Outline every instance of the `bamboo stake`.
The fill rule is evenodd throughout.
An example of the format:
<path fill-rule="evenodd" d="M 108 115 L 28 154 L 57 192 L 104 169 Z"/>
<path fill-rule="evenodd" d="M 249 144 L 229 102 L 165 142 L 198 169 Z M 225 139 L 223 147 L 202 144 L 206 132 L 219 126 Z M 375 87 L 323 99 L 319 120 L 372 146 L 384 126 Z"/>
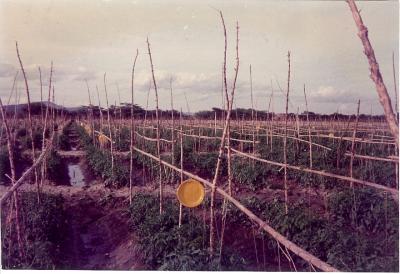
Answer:
<path fill-rule="evenodd" d="M 157 152 L 159 160 L 159 185 L 160 205 L 160 215 L 163 211 L 163 190 L 162 175 L 161 162 L 160 164 L 161 159 L 160 150 L 160 127 L 159 112 L 158 99 L 158 95 L 157 86 L 154 73 L 154 69 L 153 65 L 151 52 L 150 48 L 150 44 L 148 39 L 147 37 L 147 42 L 148 50 L 150 61 L 152 76 L 156 99 L 156 111 L 157 129 L 156 133 L 157 139 Z"/>
<path fill-rule="evenodd" d="M 49 150 L 52 148 L 55 134 L 55 131 L 54 131 L 47 144 L 46 148 L 39 156 L 30 168 L 27 169 L 18 180 L 14 181 L 14 183 L 0 199 L 0 206 L 2 206 L 5 202 L 12 194 L 16 192 L 18 188 L 22 185 L 31 173 L 41 164 Z"/>
<path fill-rule="evenodd" d="M 395 62 L 394 51 L 392 54 L 393 73 L 394 84 L 395 98 L 395 104 L 396 118 L 398 121 L 398 111 L 399 113 L 398 105 L 398 101 L 397 84 L 396 77 Z"/>
<path fill-rule="evenodd" d="M 183 147 L 182 122 L 182 107 L 180 110 L 180 133 L 181 131 L 180 138 L 180 183 L 184 182 L 183 181 L 183 160 L 184 162 L 183 153 Z M 182 221 L 182 215 L 183 207 L 181 203 L 180 202 L 179 211 L 179 227 L 181 227 Z"/>
<path fill-rule="evenodd" d="M 3 124 L 5 128 L 6 134 L 7 145 L 9 158 L 9 162 L 11 171 L 11 180 L 12 185 L 15 185 L 16 175 L 16 170 L 14 158 L 14 146 L 12 142 L 12 134 L 9 127 L 6 115 L 3 104 L 0 97 L 0 109 L 2 117 Z M 15 211 L 16 225 L 18 248 L 19 255 L 21 259 L 25 259 L 25 254 L 23 245 L 22 240 L 23 239 L 19 219 L 20 221 L 19 215 L 18 196 L 17 192 L 14 192 L 13 198 Z M 2 207 L 0 202 L 0 211 Z M 13 204 L 11 201 L 11 206 Z"/>
<path fill-rule="evenodd" d="M 346 0 L 349 6 L 353 16 L 354 20 L 359 32 L 358 35 L 362 43 L 364 48 L 364 52 L 368 60 L 370 67 L 371 74 L 370 75 L 371 79 L 374 81 L 379 98 L 379 100 L 384 110 L 385 116 L 390 129 L 392 134 L 395 138 L 396 143 L 398 146 L 399 132 L 398 123 L 395 115 L 393 111 L 391 101 L 389 96 L 381 74 L 377 60 L 376 60 L 374 51 L 368 37 L 368 30 L 365 26 L 359 12 L 354 0 Z"/>
<path fill-rule="evenodd" d="M 272 90 L 272 80 L 271 83 L 271 94 L 269 98 L 268 108 L 267 110 L 267 114 L 266 123 L 267 121 L 266 130 L 266 136 L 267 146 L 269 143 L 269 130 L 271 126 L 270 110 L 272 95 L 273 91 Z"/>
<path fill-rule="evenodd" d="M 239 156 L 241 156 L 256 160 L 265 163 L 273 165 L 283 167 L 287 166 L 287 168 L 299 171 L 320 175 L 326 177 L 334 178 L 348 182 L 353 182 L 362 185 L 368 186 L 379 190 L 386 191 L 392 194 L 393 199 L 396 201 L 399 196 L 399 191 L 395 189 L 374 183 L 358 179 L 323 171 L 315 170 L 298 166 L 294 166 L 289 164 L 286 165 L 282 163 L 276 162 L 269 160 L 259 158 L 242 152 L 232 148 L 230 149 Z"/>
<path fill-rule="evenodd" d="M 119 144 L 121 140 L 121 136 L 122 120 L 122 111 L 121 104 L 120 93 L 118 83 L 116 83 L 117 93 L 118 97 L 119 109 L 119 121 L 117 123 L 118 139 Z M 115 110 L 117 113 L 117 106 Z"/>
<path fill-rule="evenodd" d="M 215 190 L 218 179 L 219 171 L 221 163 L 223 151 L 225 146 L 225 142 L 228 126 L 230 119 L 233 102 L 239 66 L 238 43 L 239 27 L 238 22 L 236 28 L 236 56 L 235 75 L 233 84 L 231 92 L 231 97 L 229 101 L 229 97 L 227 87 L 226 64 L 226 58 L 227 42 L 226 29 L 224 20 L 221 10 L 220 15 L 223 27 L 225 40 L 224 59 L 224 79 L 225 95 L 227 103 L 228 109 L 220 145 L 216 167 L 214 176 L 212 184 L 211 195 L 210 218 L 210 255 L 213 256 L 214 250 L 214 239 L 215 235 L 214 228 L 214 208 Z"/>
<path fill-rule="evenodd" d="M 354 128 L 353 133 L 351 149 L 350 167 L 350 177 L 353 178 L 353 169 L 354 153 L 355 143 L 354 141 L 356 136 L 358 124 L 359 119 L 360 101 L 359 99 L 358 101 L 357 114 Z M 353 188 L 353 182 L 350 183 L 351 188 Z"/>
<path fill-rule="evenodd" d="M 38 68 L 39 73 L 40 87 L 40 92 L 41 108 L 41 121 L 43 125 L 43 118 L 44 120 L 43 113 L 43 101 L 42 92 L 43 88 L 42 79 L 42 75 L 40 65 Z"/>
<path fill-rule="evenodd" d="M 272 88 L 271 95 L 271 114 L 270 131 L 270 152 L 272 152 L 273 146 L 273 135 L 274 117 L 274 103 L 273 99 L 274 91 L 272 84 L 272 79 L 271 81 L 271 90 Z"/>
<path fill-rule="evenodd" d="M 147 118 L 148 106 L 149 98 L 151 87 L 151 79 L 149 82 L 149 88 L 147 94 L 146 107 L 144 119 L 144 125 L 146 125 Z"/>
<path fill-rule="evenodd" d="M 48 96 L 46 110 L 44 119 L 44 123 L 42 135 L 42 152 L 43 152 L 45 145 L 45 136 L 47 127 L 47 123 L 49 112 L 49 108 L 51 92 L 52 81 L 53 67 L 53 62 L 51 62 L 50 75 L 49 81 Z M 41 181 L 40 183 L 42 186 L 45 178 L 46 168 L 45 170 L 45 165 L 42 165 L 41 172 Z"/>
<path fill-rule="evenodd" d="M 174 162 L 175 144 L 175 138 L 174 133 L 175 129 L 174 114 L 173 100 L 172 87 L 172 76 L 170 79 L 170 88 L 171 106 L 171 115 L 172 123 L 171 138 L 172 144 L 171 146 L 172 156 L 171 162 L 174 166 Z"/>
<path fill-rule="evenodd" d="M 92 139 L 94 145 L 95 143 L 95 136 L 94 132 L 95 128 L 94 128 L 93 111 L 92 107 L 91 96 L 89 86 L 87 80 L 85 79 L 86 84 L 87 88 L 88 97 L 89 101 L 90 115 L 89 120 L 91 127 Z"/>
<path fill-rule="evenodd" d="M 252 77 L 252 72 L 251 65 L 249 66 L 250 78 L 250 84 L 251 102 L 251 110 L 252 128 L 252 135 L 253 145 L 252 149 L 254 155 L 255 153 L 255 139 L 254 122 L 254 109 L 253 94 Z M 254 163 L 253 164 L 254 166 Z"/>
<path fill-rule="evenodd" d="M 396 118 L 398 122 L 399 116 L 398 100 L 397 85 L 396 76 L 394 52 L 392 54 L 393 72 L 394 85 L 395 97 L 395 104 Z M 396 174 L 396 189 L 399 189 L 399 164 L 397 163 L 395 164 Z M 396 144 L 395 149 L 396 153 L 394 154 L 398 155 L 398 144 Z"/>
<path fill-rule="evenodd" d="M 100 120 L 100 130 L 99 130 L 102 134 L 103 130 L 103 115 L 101 105 L 99 93 L 98 87 L 96 84 L 96 89 L 98 101 L 98 105 Z"/>
<path fill-rule="evenodd" d="M 305 83 L 304 85 L 304 90 L 303 88 L 304 94 L 304 95 L 306 106 L 306 112 L 307 110 L 306 116 L 308 128 L 309 150 L 309 166 L 311 170 L 313 167 L 313 161 L 312 144 L 311 131 L 311 127 L 309 119 L 309 112 L 307 99 L 306 92 Z"/>
<path fill-rule="evenodd" d="M 288 195 L 287 174 L 287 166 L 286 168 L 287 162 L 287 133 L 288 113 L 289 92 L 290 80 L 290 50 L 287 55 L 288 59 L 288 72 L 287 89 L 286 100 L 285 123 L 284 144 L 284 162 L 285 166 L 284 169 L 284 186 L 285 206 L 285 213 L 288 214 Z"/>
<path fill-rule="evenodd" d="M 30 94 L 29 89 L 28 83 L 25 70 L 23 66 L 18 47 L 18 43 L 16 41 L 16 49 L 17 55 L 22 73 L 23 74 L 26 91 L 27 97 L 28 115 L 29 127 L 29 131 L 31 139 L 32 156 L 32 160 L 34 163 L 35 159 L 35 148 L 33 134 L 33 126 L 31 114 Z M 39 204 L 40 202 L 40 192 L 37 172 L 35 169 L 35 181 L 37 188 L 37 200 Z"/>
<path fill-rule="evenodd" d="M 52 101 L 53 105 L 51 110 L 52 110 L 52 125 L 51 129 L 52 127 L 52 132 L 54 132 L 55 128 L 55 88 L 53 83 L 52 90 Z"/>
<path fill-rule="evenodd" d="M 134 140 L 135 137 L 134 132 L 135 131 L 134 126 L 134 76 L 136 63 L 139 53 L 137 48 L 136 53 L 136 55 L 134 59 L 132 70 L 131 85 L 131 105 L 130 130 L 130 169 L 129 190 L 129 201 L 131 205 L 132 203 L 132 195 L 133 175 L 133 147 L 135 143 Z"/>
<path fill-rule="evenodd" d="M 107 90 L 106 81 L 106 73 L 104 73 L 103 82 L 104 80 L 104 90 L 106 98 L 107 114 L 107 119 L 109 131 L 110 139 L 110 144 L 111 162 L 111 167 L 112 177 L 114 174 L 114 165 L 113 146 L 113 138 L 111 126 L 110 113 L 109 107 Z"/>

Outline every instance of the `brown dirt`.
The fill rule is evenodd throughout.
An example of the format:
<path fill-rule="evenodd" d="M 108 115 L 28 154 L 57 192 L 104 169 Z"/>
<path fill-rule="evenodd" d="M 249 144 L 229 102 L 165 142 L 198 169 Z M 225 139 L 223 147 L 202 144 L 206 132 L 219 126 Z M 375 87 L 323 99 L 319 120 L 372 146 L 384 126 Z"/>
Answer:
<path fill-rule="evenodd" d="M 67 269 L 94 270 L 143 270 L 145 268 L 141 261 L 140 253 L 136 250 L 136 238 L 133 232 L 129 228 L 129 214 L 128 189 L 126 188 L 115 191 L 105 188 L 101 182 L 93 181 L 89 187 L 74 187 L 62 185 L 55 186 L 51 185 L 44 185 L 42 191 L 49 194 L 62 195 L 65 200 L 65 209 L 67 216 L 67 225 L 69 229 L 65 247 L 61 247 L 64 257 L 64 265 L 60 268 Z M 35 191 L 35 185 L 22 185 L 19 191 Z M 0 195 L 4 194 L 8 187 L 0 186 Z"/>

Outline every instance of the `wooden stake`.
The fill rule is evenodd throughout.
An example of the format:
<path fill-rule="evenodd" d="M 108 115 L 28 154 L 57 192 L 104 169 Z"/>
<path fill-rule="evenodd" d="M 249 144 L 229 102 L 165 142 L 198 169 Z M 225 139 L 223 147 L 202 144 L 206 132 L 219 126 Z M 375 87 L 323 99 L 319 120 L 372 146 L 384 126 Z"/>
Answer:
<path fill-rule="evenodd" d="M 183 134 L 182 122 L 183 124 L 182 117 L 182 109 L 181 107 L 180 114 L 180 170 L 180 183 L 184 182 L 183 181 L 183 162 L 184 160 L 183 155 Z M 179 227 L 181 227 L 182 221 L 182 212 L 183 210 L 182 205 L 180 202 L 179 213 Z"/>
<path fill-rule="evenodd" d="M 29 131 L 31 139 L 32 157 L 32 161 L 35 162 L 35 149 L 33 133 L 33 126 L 31 114 L 30 94 L 29 89 L 28 83 L 26 75 L 19 52 L 18 45 L 17 41 L 16 44 L 16 49 L 17 55 L 22 73 L 23 74 L 26 91 L 27 97 L 28 116 L 29 124 Z M 35 181 L 37 188 L 37 200 L 39 204 L 40 202 L 40 191 L 38 177 L 37 171 L 36 169 L 34 173 L 35 175 Z"/>
<path fill-rule="evenodd" d="M 153 65 L 151 52 L 150 48 L 150 44 L 148 39 L 147 37 L 147 42 L 148 50 L 150 61 L 152 76 L 156 99 L 156 112 L 157 128 L 156 132 L 157 136 L 157 153 L 159 160 L 159 185 L 160 205 L 160 215 L 163 211 L 163 192 L 162 173 L 161 165 L 160 144 L 160 127 L 159 112 L 158 99 L 158 95 L 157 86 L 154 73 L 154 69 Z"/>
<path fill-rule="evenodd" d="M 311 131 L 311 127 L 309 119 L 309 112 L 307 99 L 306 92 L 305 83 L 304 85 L 304 90 L 303 88 L 304 94 L 304 95 L 306 106 L 306 116 L 308 128 L 309 150 L 309 166 L 311 170 L 313 167 L 313 163 L 312 142 Z"/>
<path fill-rule="evenodd" d="M 107 89 L 106 80 L 106 73 L 104 73 L 104 78 L 103 76 L 104 84 L 104 90 L 106 98 L 107 114 L 107 119 L 109 131 L 110 139 L 110 144 L 111 162 L 111 167 L 112 177 L 114 174 L 114 165 L 113 146 L 113 136 L 111 126 L 111 122 L 109 106 L 108 99 Z"/>
<path fill-rule="evenodd" d="M 135 136 L 134 131 L 135 133 L 134 124 L 134 77 L 135 69 L 137 58 L 139 53 L 137 48 L 136 53 L 136 55 L 134 59 L 132 70 L 131 87 L 131 105 L 130 130 L 130 168 L 129 193 L 129 200 L 131 205 L 132 203 L 132 195 L 133 175 L 133 151 L 134 153 L 133 147 L 135 143 L 134 140 Z"/>
<path fill-rule="evenodd" d="M 14 158 L 14 145 L 12 142 L 12 134 L 9 127 L 5 111 L 0 97 L 0 109 L 4 126 L 6 131 L 7 146 L 8 150 L 9 160 L 11 172 L 11 180 L 12 185 L 15 185 L 16 177 L 16 170 Z M 23 239 L 19 219 L 19 214 L 18 197 L 17 192 L 14 192 L 13 195 L 14 204 L 16 217 L 16 227 L 18 247 L 19 256 L 23 260 L 25 259 L 25 255 L 24 248 L 22 240 Z M 0 203 L 0 209 L 2 208 Z"/>
<path fill-rule="evenodd" d="M 284 172 L 284 186 L 285 206 L 285 213 L 288 214 L 288 195 L 287 174 L 287 133 L 288 113 L 289 92 L 290 82 L 290 50 L 287 55 L 288 59 L 288 76 L 287 85 L 286 102 L 285 121 L 284 142 L 284 165 L 285 163 Z"/>
<path fill-rule="evenodd" d="M 384 110 L 385 116 L 390 129 L 395 141 L 398 146 L 399 133 L 399 129 L 397 119 L 393 111 L 391 101 L 389 96 L 381 74 L 377 60 L 376 60 L 374 51 L 368 37 L 368 30 L 365 26 L 363 22 L 358 9 L 356 5 L 354 0 L 346 0 L 349 6 L 353 16 L 354 20 L 359 32 L 358 35 L 362 43 L 364 48 L 364 52 L 368 60 L 370 67 L 370 78 L 374 81 L 379 98 L 379 100 Z"/>
<path fill-rule="evenodd" d="M 358 100 L 357 114 L 354 128 L 353 133 L 351 149 L 350 169 L 350 177 L 353 178 L 353 167 L 354 155 L 355 141 L 357 130 L 359 118 L 360 102 L 360 100 Z M 350 183 L 351 188 L 353 188 L 353 182 Z"/>
<path fill-rule="evenodd" d="M 225 96 L 227 103 L 228 109 L 224 127 L 221 140 L 215 172 L 212 184 L 211 193 L 210 218 L 210 256 L 213 256 L 214 250 L 214 240 L 215 236 L 214 225 L 214 204 L 216 185 L 218 180 L 219 172 L 220 167 L 225 146 L 225 141 L 229 124 L 233 102 L 239 66 L 238 43 L 239 27 L 238 22 L 236 28 L 236 56 L 235 75 L 231 92 L 231 97 L 229 101 L 229 97 L 227 87 L 226 65 L 227 43 L 226 28 L 222 12 L 220 12 L 224 33 L 225 40 L 224 59 L 224 80 Z"/>

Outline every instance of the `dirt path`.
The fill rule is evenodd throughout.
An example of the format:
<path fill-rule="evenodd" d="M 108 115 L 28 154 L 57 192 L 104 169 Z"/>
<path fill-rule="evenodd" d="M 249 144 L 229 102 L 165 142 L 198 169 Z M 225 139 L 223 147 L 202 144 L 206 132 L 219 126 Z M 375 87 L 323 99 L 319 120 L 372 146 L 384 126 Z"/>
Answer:
<path fill-rule="evenodd" d="M 124 270 L 143 269 L 140 258 L 135 247 L 135 236 L 129 229 L 129 221 L 128 202 L 125 196 L 120 193 L 116 193 L 104 188 L 101 183 L 96 183 L 87 188 L 65 186 L 44 186 L 43 191 L 47 193 L 63 195 L 65 202 L 65 210 L 67 214 L 69 231 L 67 243 L 62 249 L 66 259 L 66 269 L 99 270 L 105 269 L 120 270 Z"/>

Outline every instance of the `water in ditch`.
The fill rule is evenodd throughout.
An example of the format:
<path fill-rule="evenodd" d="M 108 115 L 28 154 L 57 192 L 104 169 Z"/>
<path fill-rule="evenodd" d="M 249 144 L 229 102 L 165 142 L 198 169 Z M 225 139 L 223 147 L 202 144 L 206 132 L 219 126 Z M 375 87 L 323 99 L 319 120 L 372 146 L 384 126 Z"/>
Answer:
<path fill-rule="evenodd" d="M 68 166 L 68 173 L 70 185 L 73 186 L 82 187 L 86 185 L 85 178 L 82 170 L 79 164 L 75 163 L 69 163 Z"/>

